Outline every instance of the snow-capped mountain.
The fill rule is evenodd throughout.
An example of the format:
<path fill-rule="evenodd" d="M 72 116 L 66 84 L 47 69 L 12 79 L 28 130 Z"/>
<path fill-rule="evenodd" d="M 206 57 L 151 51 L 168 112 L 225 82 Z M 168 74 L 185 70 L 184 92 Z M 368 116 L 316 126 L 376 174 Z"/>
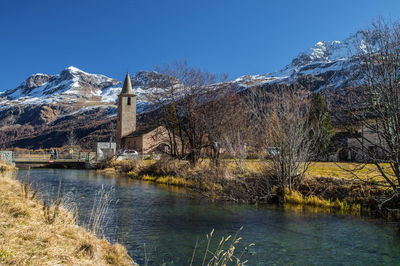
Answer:
<path fill-rule="evenodd" d="M 72 129 L 77 131 L 80 138 L 88 137 L 88 143 L 94 135 L 97 141 L 111 134 L 110 125 L 115 119 L 117 111 L 117 99 L 121 90 L 122 82 L 99 74 L 91 74 L 71 66 L 54 75 L 37 73 L 29 77 L 16 88 L 0 92 L 0 146 L 30 146 L 35 142 L 35 147 L 63 145 L 66 133 Z M 132 78 L 133 90 L 137 96 L 137 109 L 138 113 L 145 111 L 148 106 L 145 95 L 147 87 L 152 84 L 158 84 L 163 81 L 164 77 L 156 72 L 148 72 L 144 71 L 136 73 Z M 108 133 L 98 133 L 108 128 Z M 36 141 L 29 141 L 34 137 Z"/>
<path fill-rule="evenodd" d="M 314 91 L 328 89 L 338 89 L 350 87 L 355 85 L 357 81 L 357 76 L 360 63 L 357 56 L 362 47 L 358 42 L 357 33 L 342 41 L 331 41 L 327 42 L 321 41 L 317 43 L 311 48 L 306 51 L 301 53 L 282 69 L 278 71 L 262 75 L 248 76 L 242 76 L 235 81 L 244 88 L 250 87 L 255 84 L 259 85 L 274 84 L 285 84 L 302 83 L 306 82 L 309 88 Z"/>
<path fill-rule="evenodd" d="M 16 88 L 0 92 L 0 146 L 50 147 L 63 145 L 66 132 L 74 128 L 79 138 L 89 142 L 100 140 L 112 134 L 110 123 L 115 123 L 118 95 L 121 90 L 122 82 L 99 74 L 91 74 L 71 66 L 54 75 L 37 73 L 29 77 Z M 342 41 L 319 42 L 307 51 L 301 53 L 282 69 L 276 72 L 259 75 L 246 75 L 231 81 L 241 90 L 256 86 L 261 86 L 267 89 L 274 86 L 287 85 L 293 85 L 314 91 L 340 89 L 351 87 L 356 83 L 359 64 L 358 56 L 354 56 L 360 46 L 356 42 L 356 34 Z M 144 71 L 134 74 L 131 79 L 134 91 L 137 96 L 138 115 L 147 110 L 149 106 L 146 101 L 146 92 L 169 79 L 165 76 L 155 72 Z"/>
<path fill-rule="evenodd" d="M 116 85 L 118 81 L 102 75 L 90 74 L 71 66 L 65 69 L 59 74 L 53 76 L 46 74 L 39 73 L 33 75 L 23 82 L 21 85 L 14 89 L 8 90 L 0 94 L 2 97 L 6 97 L 11 100 L 19 99 L 23 100 L 27 98 L 34 98 L 48 101 L 52 100 L 56 100 L 56 96 L 61 98 L 69 95 L 73 95 L 75 96 L 80 95 L 87 98 L 98 96 L 100 95 L 103 89 Z"/>
<path fill-rule="evenodd" d="M 0 92 L 0 111 L 16 105 L 25 106 L 51 104 L 49 105 L 60 104 L 68 104 L 68 110 L 69 114 L 75 114 L 80 111 L 85 112 L 88 108 L 111 107 L 115 109 L 118 96 L 121 90 L 122 82 L 99 74 L 91 74 L 83 71 L 75 67 L 71 66 L 63 70 L 59 74 L 53 75 L 38 73 L 31 76 L 16 88 Z M 145 88 L 152 84 L 160 81 L 163 76 L 155 72 L 142 71 L 135 74 L 132 78 L 133 89 L 138 99 L 137 105 L 139 114 L 146 107 L 145 96 Z"/>
<path fill-rule="evenodd" d="M 6 109 L 10 106 L 17 104 L 21 106 L 52 104 L 68 104 L 70 108 L 65 111 L 71 111 L 83 103 L 89 104 L 90 102 L 103 103 L 110 103 L 110 99 L 106 96 L 107 90 L 118 89 L 115 87 L 121 83 L 116 80 L 102 75 L 94 74 L 90 74 L 71 66 L 61 71 L 61 73 L 56 75 L 51 75 L 38 73 L 31 76 L 15 89 L 6 90 L 0 94 L 0 110 Z"/>

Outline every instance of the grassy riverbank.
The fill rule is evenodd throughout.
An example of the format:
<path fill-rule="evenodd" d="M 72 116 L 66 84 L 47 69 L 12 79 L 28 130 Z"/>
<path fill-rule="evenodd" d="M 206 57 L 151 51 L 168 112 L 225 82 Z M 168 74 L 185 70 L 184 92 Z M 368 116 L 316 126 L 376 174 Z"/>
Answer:
<path fill-rule="evenodd" d="M 112 245 L 104 239 L 101 239 L 76 224 L 75 216 L 70 212 L 61 206 L 54 221 L 50 223 L 44 212 L 44 207 L 39 201 L 35 200 L 32 192 L 27 196 L 21 183 L 12 177 L 12 172 L 6 171 L 0 171 L 0 264 L 33 265 L 57 265 L 61 264 L 72 265 L 132 265 L 132 260 L 127 253 L 126 248 L 119 244 Z M 54 207 L 51 207 L 49 213 L 54 213 Z"/>
<path fill-rule="evenodd" d="M 1 160 L 0 161 L 0 175 L 3 172 L 16 170 L 16 167 L 9 164 Z"/>
<path fill-rule="evenodd" d="M 203 161 L 195 167 L 191 167 L 186 161 L 172 160 L 136 160 L 132 161 L 112 161 L 108 163 L 106 168 L 100 171 L 107 173 L 124 173 L 132 178 L 162 184 L 186 187 L 214 200 L 225 200 L 254 203 L 259 202 L 270 202 L 274 200 L 275 188 L 265 181 L 265 162 L 257 160 L 249 160 L 238 162 L 231 160 L 224 160 L 219 168 L 213 167 L 208 160 Z M 363 212 L 367 213 L 376 210 L 377 206 L 376 199 L 385 194 L 387 190 L 362 180 L 377 175 L 372 166 L 368 166 L 355 172 L 361 178 L 357 178 L 349 171 L 358 165 L 347 163 L 335 163 L 317 162 L 312 164 L 302 184 L 297 191 L 286 191 L 285 204 L 298 205 L 349 212 L 357 215 Z M 262 194 L 269 194 L 263 198 Z"/>

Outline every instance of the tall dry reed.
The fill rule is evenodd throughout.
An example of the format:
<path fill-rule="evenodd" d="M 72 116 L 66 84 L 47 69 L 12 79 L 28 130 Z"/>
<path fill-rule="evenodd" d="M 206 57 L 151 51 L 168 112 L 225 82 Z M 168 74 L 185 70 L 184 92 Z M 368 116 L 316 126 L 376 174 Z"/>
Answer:
<path fill-rule="evenodd" d="M 205 251 L 203 255 L 201 264 L 202 266 L 206 265 L 219 266 L 233 265 L 240 266 L 246 265 L 248 261 L 243 259 L 243 257 L 250 247 L 255 245 L 252 243 L 244 247 L 241 251 L 237 252 L 237 246 L 242 239 L 239 235 L 239 233 L 243 228 L 242 226 L 233 236 L 229 235 L 226 237 L 222 237 L 215 249 L 211 249 L 213 238 L 214 228 L 210 233 L 206 235 L 207 243 Z M 196 243 L 191 260 L 190 265 L 193 265 L 196 254 L 198 241 Z"/>
<path fill-rule="evenodd" d="M 89 231 L 98 236 L 103 236 L 103 228 L 106 224 L 108 215 L 108 211 L 110 206 L 112 202 L 112 198 L 113 188 L 107 189 L 103 184 L 100 189 L 96 193 L 93 201 L 93 205 L 91 211 L 89 219 L 86 225 Z"/>

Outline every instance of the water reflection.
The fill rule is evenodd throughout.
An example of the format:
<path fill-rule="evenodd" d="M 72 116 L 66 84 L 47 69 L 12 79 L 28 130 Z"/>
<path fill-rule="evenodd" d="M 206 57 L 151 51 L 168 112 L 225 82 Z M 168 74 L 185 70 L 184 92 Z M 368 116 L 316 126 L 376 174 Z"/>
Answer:
<path fill-rule="evenodd" d="M 198 256 L 202 258 L 205 242 L 205 234 L 215 228 L 215 239 L 218 243 L 222 236 L 235 233 L 240 227 L 244 226 L 242 234 L 243 240 L 241 246 L 253 243 L 257 245 L 247 252 L 246 257 L 250 261 L 249 265 L 286 264 L 306 265 L 311 264 L 400 264 L 400 244 L 398 238 L 394 237 L 391 228 L 384 225 L 379 221 L 369 221 L 363 218 L 334 214 L 309 212 L 303 209 L 279 209 L 268 206 L 252 206 L 236 204 L 205 202 L 187 195 L 185 191 L 177 187 L 159 186 L 122 177 L 108 177 L 92 171 L 77 170 L 36 169 L 31 171 L 31 180 L 40 185 L 45 197 L 51 198 L 55 196 L 58 180 L 62 179 L 64 193 L 72 191 L 79 210 L 79 221 L 84 222 L 90 211 L 95 193 L 102 185 L 114 189 L 113 198 L 114 203 L 108 214 L 108 222 L 104 230 L 107 237 L 112 240 L 122 242 L 128 249 L 131 256 L 142 265 L 144 261 L 144 243 L 152 264 L 159 265 L 164 262 L 170 265 L 185 265 L 190 260 L 197 238 L 199 238 Z M 18 179 L 24 179 L 27 171 L 19 171 Z"/>

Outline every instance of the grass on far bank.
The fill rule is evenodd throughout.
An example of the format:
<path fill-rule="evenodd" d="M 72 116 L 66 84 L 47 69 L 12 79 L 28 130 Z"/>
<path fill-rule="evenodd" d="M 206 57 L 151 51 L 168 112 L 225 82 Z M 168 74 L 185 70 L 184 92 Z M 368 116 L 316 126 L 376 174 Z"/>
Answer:
<path fill-rule="evenodd" d="M 83 228 L 76 225 L 75 216 L 71 213 L 61 206 L 59 213 L 53 224 L 49 224 L 46 220 L 43 212 L 44 207 L 40 202 L 31 199 L 31 194 L 27 199 L 21 189 L 22 184 L 13 178 L 13 172 L 0 172 L 0 264 L 33 265 L 58 265 L 62 264 L 69 265 L 132 265 L 132 260 L 127 253 L 126 248 L 119 244 L 110 244 L 107 240 L 98 238 L 93 234 Z"/>
<path fill-rule="evenodd" d="M 384 181 L 384 180 L 376 166 L 372 164 L 352 163 L 342 162 L 313 162 L 310 166 L 307 172 L 307 176 L 312 177 L 329 177 L 333 178 L 354 179 L 358 179 L 366 181 L 370 181 L 374 182 L 379 181 Z M 381 164 L 381 166 L 384 170 L 390 177 L 393 173 L 388 164 Z"/>
<path fill-rule="evenodd" d="M 190 188 L 214 199 L 255 202 L 251 198 L 243 194 L 254 193 L 258 185 L 252 186 L 254 182 L 254 177 L 262 175 L 266 168 L 265 163 L 259 160 L 245 160 L 239 163 L 232 160 L 222 160 L 220 169 L 212 166 L 210 160 L 203 160 L 195 167 L 191 167 L 187 161 L 167 160 L 144 160 L 122 161 L 111 161 L 107 168 L 102 172 L 123 172 L 133 178 L 156 183 Z M 354 164 L 317 162 L 312 164 L 305 179 L 305 184 L 299 190 L 285 193 L 285 204 L 299 205 L 324 209 L 337 210 L 359 214 L 362 203 L 371 202 L 369 196 L 364 196 L 370 193 L 373 197 L 381 192 L 367 185 L 363 185 L 359 180 L 354 181 L 346 170 L 359 166 Z M 373 167 L 366 167 L 358 172 L 364 174 L 371 171 Z M 241 200 L 234 195 L 239 191 Z M 274 188 L 270 188 L 273 193 Z"/>
<path fill-rule="evenodd" d="M 335 200 L 329 199 L 324 199 L 320 197 L 314 195 L 306 196 L 297 191 L 287 191 L 285 198 L 285 203 L 289 204 L 300 205 L 318 208 L 338 210 L 346 212 L 350 212 L 354 214 L 359 215 L 361 210 L 361 205 L 356 203 L 350 204 L 346 201 L 342 201 L 337 198 Z"/>
<path fill-rule="evenodd" d="M 357 179 L 367 181 L 384 181 L 380 173 L 377 168 L 374 164 L 368 164 L 348 162 L 312 162 L 309 167 L 306 173 L 306 176 L 312 178 L 318 177 L 350 179 Z M 243 161 L 243 168 L 254 173 L 258 173 L 262 171 L 265 167 L 266 161 L 255 160 L 254 159 Z M 393 173 L 388 164 L 381 164 L 381 166 L 389 176 Z M 239 167 L 230 159 L 228 166 L 229 168 L 234 170 Z"/>

